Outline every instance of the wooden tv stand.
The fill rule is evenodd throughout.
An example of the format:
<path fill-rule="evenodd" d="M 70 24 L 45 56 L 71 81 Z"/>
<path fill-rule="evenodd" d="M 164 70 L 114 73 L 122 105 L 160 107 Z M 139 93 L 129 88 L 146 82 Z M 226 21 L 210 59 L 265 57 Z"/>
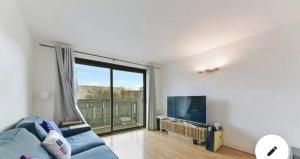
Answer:
<path fill-rule="evenodd" d="M 165 117 L 159 117 L 160 121 L 160 131 L 164 131 L 173 133 L 175 134 L 184 136 L 188 138 L 192 139 L 194 144 L 198 143 L 203 144 L 205 144 L 206 149 L 209 151 L 215 152 L 222 146 L 223 142 L 223 132 L 222 130 L 214 131 L 208 131 L 206 127 L 196 126 L 192 124 L 186 122 L 173 120 L 170 119 Z"/>
<path fill-rule="evenodd" d="M 194 142 L 197 141 L 201 143 L 205 143 L 207 131 L 208 130 L 204 127 L 198 127 L 188 123 L 180 121 L 174 121 L 167 118 L 163 119 L 161 119 L 161 126 L 160 130 L 163 131 L 171 132 L 176 134 L 185 136 L 193 139 Z"/>

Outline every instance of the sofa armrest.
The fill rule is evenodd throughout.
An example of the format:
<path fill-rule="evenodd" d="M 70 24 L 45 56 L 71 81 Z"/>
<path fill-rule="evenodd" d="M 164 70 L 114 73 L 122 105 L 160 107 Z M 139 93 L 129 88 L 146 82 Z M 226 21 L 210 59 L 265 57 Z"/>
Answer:
<path fill-rule="evenodd" d="M 91 126 L 87 124 L 82 124 L 80 125 L 65 127 L 60 128 L 61 131 L 64 137 L 67 137 L 82 133 L 86 132 L 91 130 Z"/>

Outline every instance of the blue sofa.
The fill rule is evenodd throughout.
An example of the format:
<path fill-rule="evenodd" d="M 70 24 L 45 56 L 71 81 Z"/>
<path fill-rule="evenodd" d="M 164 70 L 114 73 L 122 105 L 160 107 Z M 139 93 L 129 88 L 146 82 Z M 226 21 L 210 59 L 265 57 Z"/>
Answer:
<path fill-rule="evenodd" d="M 20 159 L 20 156 L 25 154 L 33 156 L 34 158 L 43 159 L 56 159 L 48 153 L 43 147 L 41 143 L 46 137 L 48 133 L 44 129 L 40 124 L 44 121 L 38 117 L 31 117 L 27 117 L 23 119 L 12 129 L 6 131 L 0 134 L 0 159 Z M 71 159 L 119 159 L 109 147 L 105 145 L 105 142 L 94 133 L 89 126 L 82 126 L 84 127 L 73 128 L 69 127 L 61 128 L 63 135 L 70 144 L 72 151 L 72 155 Z"/>

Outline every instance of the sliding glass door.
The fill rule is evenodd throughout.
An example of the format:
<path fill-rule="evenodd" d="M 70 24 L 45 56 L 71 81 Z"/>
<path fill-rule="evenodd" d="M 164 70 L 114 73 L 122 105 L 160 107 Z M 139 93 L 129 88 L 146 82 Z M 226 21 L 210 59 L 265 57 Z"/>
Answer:
<path fill-rule="evenodd" d="M 92 126 L 95 132 L 100 133 L 107 133 L 111 131 L 111 98 L 110 69 L 108 68 L 98 67 L 80 64 L 76 64 L 75 66 L 77 78 L 78 85 L 77 94 L 77 100 L 78 98 L 77 104 L 82 114 L 86 120 L 88 124 Z"/>
<path fill-rule="evenodd" d="M 136 127 L 145 125 L 144 124 L 144 78 L 144 74 L 140 73 L 132 72 L 127 71 L 113 70 L 113 130 L 119 130 Z"/>
<path fill-rule="evenodd" d="M 111 64 L 81 59 L 76 59 L 76 64 L 75 66 L 78 85 L 77 94 L 77 104 L 79 108 L 86 120 L 92 127 L 95 132 L 99 134 L 109 133 L 141 127 L 145 127 L 145 90 L 146 70 L 135 68 Z"/>

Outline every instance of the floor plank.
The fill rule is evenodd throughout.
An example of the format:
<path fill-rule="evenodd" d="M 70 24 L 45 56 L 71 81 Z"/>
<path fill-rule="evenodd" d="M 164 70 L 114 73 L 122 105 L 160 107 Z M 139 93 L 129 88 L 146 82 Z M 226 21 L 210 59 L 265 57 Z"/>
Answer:
<path fill-rule="evenodd" d="M 205 150 L 204 146 L 198 145 L 194 145 L 190 142 L 181 138 L 156 131 L 148 131 L 143 129 L 109 136 L 103 137 L 107 145 L 118 155 L 120 159 L 254 159 L 256 158 L 252 155 L 223 146 L 217 153 L 213 153 Z"/>

